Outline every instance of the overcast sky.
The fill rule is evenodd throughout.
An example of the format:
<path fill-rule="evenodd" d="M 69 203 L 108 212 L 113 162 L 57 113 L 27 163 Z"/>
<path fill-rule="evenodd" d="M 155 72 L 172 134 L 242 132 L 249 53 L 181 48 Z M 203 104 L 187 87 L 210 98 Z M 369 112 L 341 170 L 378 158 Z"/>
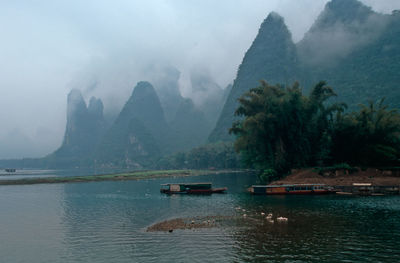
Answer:
<path fill-rule="evenodd" d="M 184 95 L 190 95 L 190 86 L 187 80 L 190 72 L 198 69 L 207 71 L 220 86 L 224 87 L 233 81 L 238 66 L 257 33 L 260 24 L 271 11 L 276 11 L 284 17 L 295 41 L 299 41 L 323 8 L 327 0 L 151 0 L 84 0 L 0 0 L 0 124 L 0 158 L 39 156 L 53 151 L 61 144 L 66 121 L 66 97 L 71 88 L 81 89 L 86 99 L 93 95 L 100 97 L 104 102 L 106 108 L 121 107 L 127 99 L 137 81 L 144 80 L 143 69 L 152 64 L 171 65 L 181 71 L 181 90 Z M 376 11 L 387 13 L 400 8 L 400 0 L 362 0 Z M 88 89 L 91 83 L 98 83 L 95 89 Z"/>

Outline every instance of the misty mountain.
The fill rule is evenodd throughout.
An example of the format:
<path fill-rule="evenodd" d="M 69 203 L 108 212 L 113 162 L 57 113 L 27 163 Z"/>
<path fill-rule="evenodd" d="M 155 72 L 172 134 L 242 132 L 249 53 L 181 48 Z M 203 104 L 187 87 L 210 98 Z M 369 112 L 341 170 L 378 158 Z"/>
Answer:
<path fill-rule="evenodd" d="M 112 166 L 119 165 L 135 167 L 140 167 L 146 162 L 161 155 L 167 148 L 171 134 L 169 127 L 165 119 L 163 110 L 159 99 L 152 85 L 148 82 L 139 82 L 134 89 L 131 96 L 126 103 L 115 121 L 96 149 L 95 158 L 96 162 L 102 165 L 110 165 Z"/>
<path fill-rule="evenodd" d="M 97 147 L 95 153 L 94 158 L 97 165 L 135 167 L 133 168 L 146 167 L 165 154 L 170 154 L 179 151 L 184 151 L 203 144 L 207 141 L 207 137 L 213 126 L 212 122 L 208 119 L 202 110 L 189 98 L 182 98 L 177 89 L 177 71 L 171 70 L 172 77 L 163 76 L 162 79 L 170 79 L 170 82 L 164 82 L 164 85 L 169 85 L 169 89 L 163 90 L 164 106 L 172 111 L 171 105 L 176 104 L 175 114 L 173 119 L 167 122 L 162 104 L 154 87 L 148 82 L 139 82 L 133 91 L 131 96 L 124 106 L 117 118 Z M 204 103 L 202 106 L 217 115 L 219 114 L 218 109 L 223 104 L 224 94 L 223 90 L 218 85 L 217 89 L 218 95 L 211 99 L 212 104 Z M 211 89 L 208 84 L 215 85 L 214 83 L 204 81 L 207 85 L 203 87 L 206 93 Z M 204 94 L 209 98 L 213 96 L 209 94 Z"/>
<path fill-rule="evenodd" d="M 204 113 L 195 107 L 194 103 L 191 99 L 187 98 L 182 101 L 179 106 L 176 115 L 174 119 L 170 124 L 175 134 L 175 146 L 174 148 L 181 151 L 185 150 L 189 150 L 194 147 L 201 145 L 205 143 L 207 139 L 207 137 L 213 126 L 206 118 Z"/>
<path fill-rule="evenodd" d="M 359 49 L 378 38 L 382 31 L 387 26 L 387 20 L 385 15 L 380 14 L 373 12 L 370 8 L 355 0 L 335 0 L 327 3 L 324 9 L 301 41 L 297 44 L 298 52 L 301 61 L 307 65 L 316 67 L 320 66 L 327 67 L 335 66 L 354 51 Z"/>
<path fill-rule="evenodd" d="M 94 97 L 91 98 L 88 107 L 79 90 L 74 89 L 68 94 L 67 107 L 67 121 L 64 138 L 61 147 L 48 157 L 51 159 L 60 159 L 67 158 L 65 159 L 88 157 L 93 152 L 94 148 L 104 133 L 105 129 L 105 123 L 103 115 L 103 104 L 101 100 Z"/>
<path fill-rule="evenodd" d="M 206 142 L 207 137 L 213 126 L 202 111 L 188 98 L 184 98 L 180 95 L 177 83 L 177 71 L 170 71 L 171 76 L 162 76 L 164 85 L 169 85 L 168 89 L 163 90 L 165 105 L 174 105 L 174 118 L 168 123 L 165 117 L 163 107 L 154 87 L 148 82 L 138 82 L 130 97 L 110 127 L 104 121 L 102 100 L 91 97 L 88 107 L 80 91 L 74 89 L 68 94 L 67 111 L 67 124 L 63 142 L 60 148 L 52 154 L 36 161 L 37 165 L 44 165 L 48 167 L 85 167 L 89 166 L 106 167 L 130 167 L 135 168 L 148 167 L 161 156 L 179 151 L 184 151 L 200 145 Z M 221 89 L 221 94 L 210 100 L 217 105 L 204 103 L 204 105 L 209 106 L 216 116 L 220 113 L 214 110 L 221 106 L 224 94 Z M 35 166 L 35 161 L 29 160 L 29 164 Z M 204 89 L 209 90 L 210 86 Z M 165 81 L 168 78 L 170 82 Z"/>
<path fill-rule="evenodd" d="M 386 102 L 393 107 L 400 107 L 400 93 L 398 89 L 400 64 L 400 16 L 395 12 L 391 15 L 385 15 L 377 13 L 355 0 L 348 1 L 336 0 L 327 4 L 324 10 L 311 29 L 306 35 L 304 41 L 299 43 L 299 54 L 303 54 L 305 44 L 316 47 L 316 42 L 329 41 L 336 44 L 332 47 L 326 45 L 323 53 L 320 48 L 315 48 L 315 52 L 306 56 L 314 59 L 301 58 L 304 69 L 307 74 L 307 87 L 321 79 L 326 80 L 330 86 L 334 87 L 339 96 L 337 100 L 346 102 L 351 110 L 356 108 L 359 103 L 365 103 L 369 100 L 375 101 L 379 98 L 386 97 Z M 334 30 L 338 31 L 336 38 L 332 40 L 332 36 L 324 40 L 318 40 Z"/>
<path fill-rule="evenodd" d="M 198 71 L 196 72 L 192 72 L 190 76 L 190 80 L 192 89 L 192 95 L 195 104 L 198 109 L 203 112 L 205 117 L 210 124 L 214 126 L 221 111 L 224 104 L 224 90 L 206 73 L 202 71 Z M 206 136 L 208 136 L 209 132 Z M 212 129 L 213 127 L 209 128 Z"/>
<path fill-rule="evenodd" d="M 150 78 L 156 92 L 159 97 L 167 123 L 173 126 L 175 124 L 178 117 L 176 115 L 183 116 L 177 111 L 182 109 L 181 105 L 188 105 L 188 99 L 192 101 L 193 106 L 197 108 L 196 111 L 202 112 L 207 121 L 213 126 L 214 126 L 224 103 L 223 101 L 224 91 L 212 78 L 207 72 L 206 70 L 195 70 L 190 73 L 191 94 L 187 97 L 183 97 L 180 91 L 179 85 L 179 81 L 181 74 L 179 70 L 172 66 L 155 64 L 148 68 L 149 72 L 147 74 Z M 197 126 L 203 124 L 201 119 Z M 207 131 L 207 137 L 210 131 Z M 194 120 L 188 120 L 191 122 Z"/>
<path fill-rule="evenodd" d="M 179 87 L 179 81 L 181 74 L 176 68 L 170 65 L 155 64 L 148 68 L 148 76 L 152 81 L 155 90 L 160 99 L 161 105 L 164 111 L 165 118 L 172 132 L 171 136 L 169 139 L 170 144 L 167 148 L 171 151 L 181 150 L 187 150 L 204 143 L 211 130 L 214 126 L 224 103 L 224 91 L 212 78 L 205 70 L 196 70 L 191 72 L 190 77 L 191 91 L 190 98 L 182 96 Z"/>
<path fill-rule="evenodd" d="M 391 106 L 400 107 L 400 92 L 397 87 L 400 81 L 400 14 L 397 10 L 390 15 L 380 14 L 356 0 L 331 0 L 325 7 L 301 41 L 295 44 L 283 18 L 279 14 L 272 12 L 262 23 L 256 37 L 245 54 L 233 84 L 223 90 L 206 70 L 190 71 L 191 98 L 184 98 L 180 92 L 179 83 L 181 72 L 172 66 L 151 66 L 143 75 L 153 83 L 139 81 L 121 111 L 111 113 L 112 125 L 107 125 L 103 115 L 103 102 L 99 99 L 91 98 L 87 106 L 79 90 L 72 90 L 68 96 L 67 121 L 63 142 L 59 149 L 39 162 L 50 166 L 93 165 L 136 167 L 149 167 L 154 160 L 165 155 L 202 145 L 207 139 L 211 142 L 234 140 L 227 132 L 235 119 L 234 112 L 238 105 L 237 100 L 244 92 L 259 85 L 259 80 L 265 80 L 269 83 L 288 85 L 298 80 L 305 91 L 320 80 L 326 80 L 340 96 L 336 99 L 345 102 L 353 109 L 357 104 L 384 97 Z"/>
<path fill-rule="evenodd" d="M 151 71 L 151 77 L 154 88 L 157 93 L 163 109 L 166 121 L 169 122 L 173 120 L 177 112 L 179 106 L 184 100 L 180 92 L 179 87 L 179 80 L 181 73 L 174 67 L 170 66 L 166 66 L 152 65 L 154 66 L 148 69 Z"/>
<path fill-rule="evenodd" d="M 266 79 L 270 84 L 281 83 L 290 83 L 295 80 L 297 65 L 297 60 L 296 47 L 292 40 L 291 34 L 286 26 L 282 17 L 276 13 L 270 13 L 261 25 L 257 35 L 251 46 L 246 53 L 242 62 L 238 70 L 237 76 L 233 84 L 232 89 L 228 97 L 215 127 L 209 137 L 209 141 L 214 142 L 220 140 L 230 140 L 231 138 L 227 132 L 234 120 L 234 111 L 238 105 L 237 100 L 243 93 L 251 88 L 256 87 L 261 79 Z"/>
<path fill-rule="evenodd" d="M 378 14 L 357 0 L 332 0 L 326 4 L 324 9 L 301 41 L 295 45 L 291 40 L 290 33 L 279 15 L 272 12 L 262 24 L 256 38 L 244 58 L 229 96 L 215 128 L 209 137 L 209 141 L 232 140 L 228 133 L 234 119 L 233 115 L 237 104 L 236 99 L 246 91 L 258 85 L 258 81 L 263 79 L 272 84 L 278 83 L 286 85 L 298 80 L 306 92 L 313 85 L 321 80 L 325 80 L 339 95 L 336 100 L 346 102 L 351 110 L 360 103 L 365 103 L 369 100 L 375 100 L 382 97 L 387 97 L 386 102 L 395 107 L 400 107 L 400 92 L 397 87 L 400 80 L 400 16 L 396 11 L 391 15 Z"/>

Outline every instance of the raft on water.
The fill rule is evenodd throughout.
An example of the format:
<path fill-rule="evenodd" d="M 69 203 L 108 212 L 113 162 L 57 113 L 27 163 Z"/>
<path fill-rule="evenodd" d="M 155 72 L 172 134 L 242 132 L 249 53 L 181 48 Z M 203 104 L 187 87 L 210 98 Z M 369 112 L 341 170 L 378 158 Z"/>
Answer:
<path fill-rule="evenodd" d="M 266 195 L 278 195 L 299 194 L 309 195 L 318 194 L 327 194 L 337 192 L 333 188 L 324 184 L 288 184 L 284 185 L 254 185 L 249 188 L 249 192 L 253 194 Z"/>
<path fill-rule="evenodd" d="M 161 187 L 160 191 L 161 193 L 172 194 L 203 194 L 222 193 L 226 193 L 227 189 L 227 187 L 217 188 L 212 188 L 212 184 L 210 183 L 168 183 L 166 184 L 162 184 Z"/>
<path fill-rule="evenodd" d="M 336 186 L 334 187 L 338 190 L 337 194 L 346 195 L 365 195 L 370 196 L 393 195 L 400 194 L 400 186 L 392 185 L 374 185 L 371 183 L 353 183 L 352 185 L 342 186 Z"/>

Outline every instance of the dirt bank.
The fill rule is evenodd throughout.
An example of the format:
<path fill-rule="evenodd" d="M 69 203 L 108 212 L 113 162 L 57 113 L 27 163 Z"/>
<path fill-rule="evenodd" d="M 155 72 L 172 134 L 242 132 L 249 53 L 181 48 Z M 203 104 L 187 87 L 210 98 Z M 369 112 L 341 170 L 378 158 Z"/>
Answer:
<path fill-rule="evenodd" d="M 292 173 L 283 179 L 270 183 L 273 184 L 292 184 L 321 183 L 333 186 L 350 186 L 354 183 L 370 183 L 377 186 L 400 186 L 400 176 L 399 171 L 387 170 L 382 170 L 371 168 L 365 170 L 357 169 L 353 172 L 348 170 L 335 170 L 319 172 L 317 169 L 309 168 L 311 169 L 305 169 L 293 170 Z"/>

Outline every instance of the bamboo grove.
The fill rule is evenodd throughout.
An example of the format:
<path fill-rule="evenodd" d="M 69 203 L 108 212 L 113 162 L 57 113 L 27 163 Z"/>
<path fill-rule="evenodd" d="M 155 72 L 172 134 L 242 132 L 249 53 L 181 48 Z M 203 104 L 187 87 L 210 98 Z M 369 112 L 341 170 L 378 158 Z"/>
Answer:
<path fill-rule="evenodd" d="M 400 142 L 400 115 L 396 109 L 389 109 L 384 103 L 384 99 L 364 105 L 360 105 L 358 111 L 348 112 L 344 103 L 333 102 L 332 98 L 337 96 L 333 89 L 322 81 L 315 85 L 308 96 L 304 95 L 298 82 L 289 87 L 278 85 L 270 85 L 263 80 L 259 87 L 251 89 L 238 99 L 239 105 L 235 113 L 240 119 L 233 123 L 230 133 L 236 135 L 235 147 L 236 151 L 241 153 L 242 158 L 246 165 L 266 171 L 270 175 L 286 173 L 292 168 L 319 166 L 326 166 L 345 163 L 355 166 L 366 166 L 370 167 L 387 166 L 395 166 L 399 164 Z"/>

